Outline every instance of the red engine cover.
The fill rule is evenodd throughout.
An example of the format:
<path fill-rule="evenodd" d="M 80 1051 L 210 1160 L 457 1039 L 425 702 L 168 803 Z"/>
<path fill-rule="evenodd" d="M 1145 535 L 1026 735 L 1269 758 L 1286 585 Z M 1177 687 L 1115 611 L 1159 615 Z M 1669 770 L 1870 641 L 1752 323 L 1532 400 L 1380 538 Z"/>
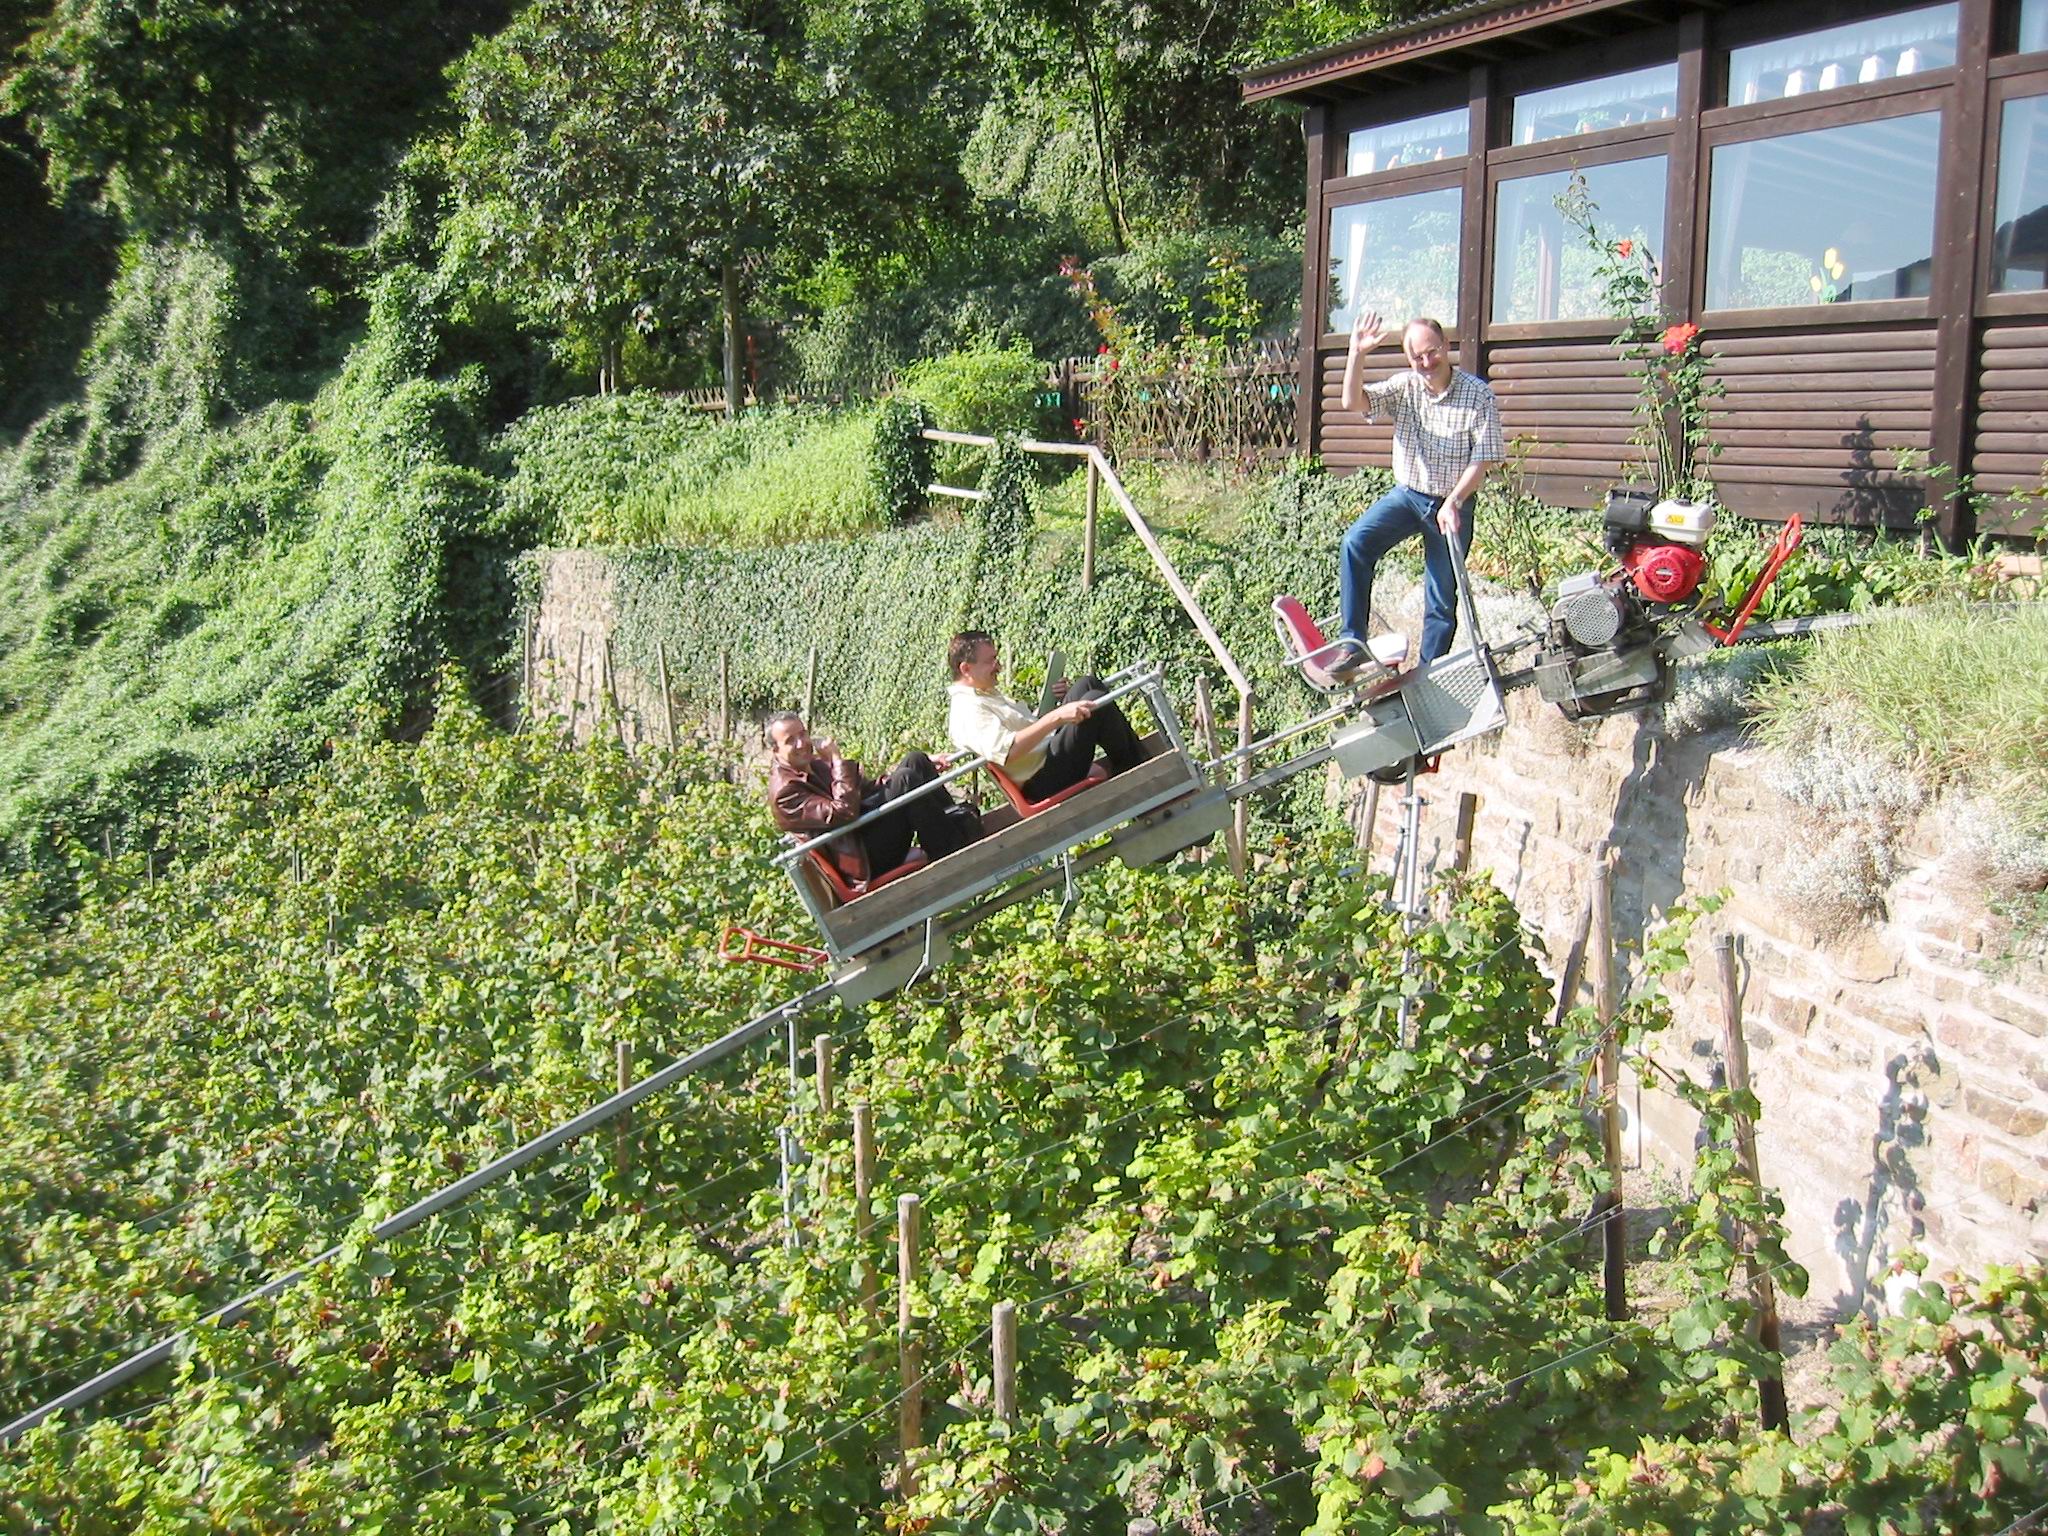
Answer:
<path fill-rule="evenodd" d="M 1706 566 L 1703 552 L 1688 546 L 1660 542 L 1637 544 L 1622 557 L 1623 566 L 1641 594 L 1650 601 L 1661 603 L 1681 602 L 1692 596 L 1698 587 Z"/>

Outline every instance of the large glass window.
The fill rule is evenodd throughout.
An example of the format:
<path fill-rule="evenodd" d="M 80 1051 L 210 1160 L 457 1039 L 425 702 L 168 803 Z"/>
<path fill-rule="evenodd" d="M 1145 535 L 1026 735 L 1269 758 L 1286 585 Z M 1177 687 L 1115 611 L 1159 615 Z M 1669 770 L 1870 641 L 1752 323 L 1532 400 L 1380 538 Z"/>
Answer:
<path fill-rule="evenodd" d="M 1623 126 L 1671 119 L 1676 107 L 1677 65 L 1670 62 L 1519 96 L 1514 100 L 1513 139 L 1516 144 L 1527 144 Z"/>
<path fill-rule="evenodd" d="M 1495 261 L 1492 320 L 1500 324 L 1595 318 L 1609 313 L 1599 269 L 1607 253 L 1591 247 L 1580 230 L 1566 221 L 1558 203 L 1569 187 L 1571 171 L 1558 171 L 1500 181 L 1496 192 Z M 1583 170 L 1595 231 L 1603 241 L 1631 241 L 1630 260 L 1651 261 L 1661 254 L 1667 174 L 1666 157 L 1654 156 L 1588 167 Z"/>
<path fill-rule="evenodd" d="M 1460 188 L 1451 187 L 1335 208 L 1330 215 L 1330 301 L 1327 330 L 1346 332 L 1361 309 L 1377 311 L 1394 326 L 1420 316 L 1434 317 L 1447 325 L 1456 323 L 1462 196 Z"/>
<path fill-rule="evenodd" d="M 1992 287 L 2001 291 L 2038 291 L 2048 287 L 2048 95 L 2008 100 L 2004 105 L 2000 128 L 1998 178 L 1992 260 Z"/>
<path fill-rule="evenodd" d="M 1469 140 L 1469 111 L 1464 106 L 1438 113 L 1352 131 L 1348 137 L 1345 175 L 1360 175 L 1465 155 Z"/>
<path fill-rule="evenodd" d="M 1940 113 L 1929 112 L 1716 147 L 1712 150 L 1706 288 L 1707 309 L 1762 308 L 1922 296 L 1930 291 Z"/>
<path fill-rule="evenodd" d="M 1950 3 L 1897 13 L 1730 50 L 1728 103 L 1738 105 L 1779 99 L 1861 83 L 1910 76 L 1956 63 L 1957 5 Z"/>
<path fill-rule="evenodd" d="M 2048 50 L 2048 0 L 2021 0 L 2018 48 L 2021 53 Z"/>

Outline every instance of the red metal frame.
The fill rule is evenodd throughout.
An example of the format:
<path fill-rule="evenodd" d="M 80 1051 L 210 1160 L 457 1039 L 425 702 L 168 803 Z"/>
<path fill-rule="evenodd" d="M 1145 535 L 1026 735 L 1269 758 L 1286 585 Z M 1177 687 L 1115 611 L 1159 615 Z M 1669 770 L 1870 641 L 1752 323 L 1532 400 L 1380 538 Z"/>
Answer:
<path fill-rule="evenodd" d="M 1801 517 L 1795 513 L 1789 517 L 1756 579 L 1744 600 L 1731 626 L 1725 631 L 1709 622 L 1703 626 L 1718 639 L 1725 648 L 1736 643 L 1766 591 L 1803 540 L 1803 525 Z"/>
<path fill-rule="evenodd" d="M 727 925 L 721 939 L 719 958 L 728 963 L 750 962 L 802 972 L 817 970 L 830 959 L 828 952 L 822 949 L 770 938 L 738 925 Z M 736 950 L 733 945 L 736 938 L 742 942 Z"/>

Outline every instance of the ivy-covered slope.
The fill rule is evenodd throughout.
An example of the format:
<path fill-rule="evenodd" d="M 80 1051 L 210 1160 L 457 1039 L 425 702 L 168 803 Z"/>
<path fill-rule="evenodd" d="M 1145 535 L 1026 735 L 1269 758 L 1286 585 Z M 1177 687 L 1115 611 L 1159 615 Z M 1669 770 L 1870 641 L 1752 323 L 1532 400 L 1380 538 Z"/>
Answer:
<path fill-rule="evenodd" d="M 378 1252 L 350 1239 L 341 1259 L 232 1330 L 203 1330 L 175 1364 L 0 1453 L 0 1523 L 15 1531 L 1116 1531 L 1142 1513 L 1180 1531 L 1799 1531 L 1822 1508 L 1912 1529 L 1989 1532 L 2046 1496 L 2040 1431 L 2022 1422 L 2047 1316 L 2039 1273 L 1915 1297 L 1913 1319 L 1848 1341 L 1840 1428 L 1792 1443 L 1753 1431 L 1755 1369 L 1725 1216 L 1770 1221 L 1770 1205 L 1731 1171 L 1724 1096 L 1698 1090 L 1711 1133 L 1693 1198 L 1671 1220 L 1682 1293 L 1665 1319 L 1608 1325 L 1582 1223 L 1599 1179 L 1582 1103 L 1588 1020 L 1546 1029 L 1546 995 L 1511 909 L 1483 882 L 1448 888 L 1404 975 L 1397 924 L 1342 850 L 1283 846 L 1242 893 L 1218 864 L 1093 874 L 1064 930 L 1051 903 L 1016 908 L 977 931 L 956 965 L 858 1017 L 808 1019 L 840 1040 L 839 1107 L 825 1118 L 767 1047 L 636 1112 L 624 1146 L 602 1133 Z M 78 851 L 80 904 L 54 933 L 28 880 L 9 890 L 0 981 L 0 1378 L 9 1411 L 44 1398 L 137 1343 L 603 1095 L 621 1038 L 644 1070 L 800 984 L 713 958 L 723 919 L 793 933 L 793 902 L 763 871 L 772 840 L 760 810 L 687 760 L 636 766 L 615 751 L 498 733 L 452 702 L 419 747 L 350 744 L 298 785 L 207 801 L 205 853 L 158 872 Z M 896 1304 L 889 1221 L 901 1194 L 921 1197 L 924 1255 L 909 1309 L 931 1378 L 915 1489 L 893 1479 Z M 1020 1423 L 992 1423 L 986 1330 L 995 1300 L 1020 1305 Z M 855 1226 L 846 1105 L 871 1105 L 881 1163 L 874 1232 Z M 776 1187 L 775 1132 L 786 1122 L 809 1153 L 790 1247 Z M 863 1272 L 882 1277 L 878 1320 L 861 1304 Z M 1400 1043 L 1401 995 L 1414 999 L 1416 1043 Z"/>
<path fill-rule="evenodd" d="M 126 846 L 151 842 L 190 788 L 248 775 L 271 781 L 304 768 L 335 734 L 360 724 L 388 729 L 425 697 L 435 666 L 452 657 L 480 669 L 499 660 L 512 594 L 505 561 L 525 536 L 504 521 L 494 481 L 478 468 L 487 385 L 480 369 L 434 377 L 436 333 L 417 274 L 400 272 L 381 281 L 366 332 L 334 379 L 307 403 L 274 402 L 237 417 L 242 391 L 236 279 L 228 265 L 198 246 L 148 252 L 126 276 L 100 334 L 82 401 L 48 415 L 0 460 L 0 842 L 12 867 L 50 858 L 66 836 L 89 838 L 104 826 Z"/>

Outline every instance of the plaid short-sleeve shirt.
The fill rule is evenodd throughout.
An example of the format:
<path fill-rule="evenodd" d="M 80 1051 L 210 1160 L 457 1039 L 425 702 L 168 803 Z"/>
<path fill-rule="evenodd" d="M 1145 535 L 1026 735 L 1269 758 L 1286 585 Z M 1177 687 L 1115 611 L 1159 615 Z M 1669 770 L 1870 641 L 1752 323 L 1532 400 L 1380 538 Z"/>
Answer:
<path fill-rule="evenodd" d="M 1469 466 L 1478 462 L 1498 462 L 1506 458 L 1496 399 L 1490 387 L 1474 375 L 1454 367 L 1450 384 L 1440 396 L 1432 396 L 1423 377 L 1409 370 L 1364 388 L 1365 408 L 1370 419 L 1391 419 L 1394 428 L 1393 467 L 1397 483 L 1436 497 L 1446 496 Z"/>

